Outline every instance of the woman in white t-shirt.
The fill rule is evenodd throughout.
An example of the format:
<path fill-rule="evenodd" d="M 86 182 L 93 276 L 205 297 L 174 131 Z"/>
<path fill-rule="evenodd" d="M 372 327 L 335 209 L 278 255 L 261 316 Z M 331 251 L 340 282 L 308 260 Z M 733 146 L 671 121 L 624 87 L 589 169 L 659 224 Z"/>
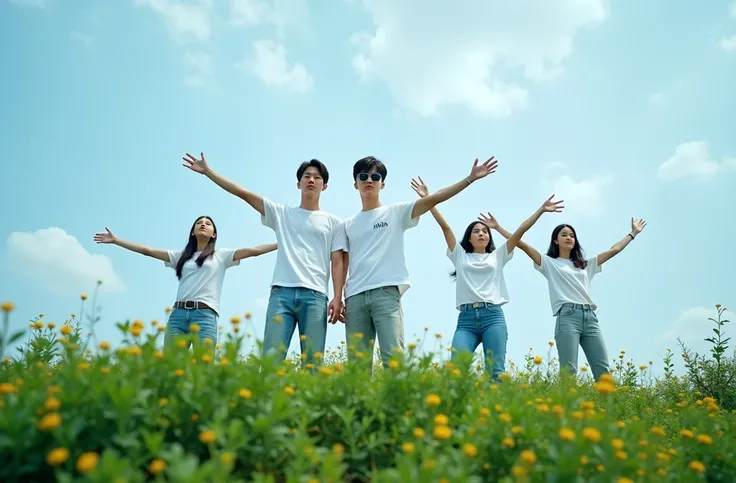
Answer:
<path fill-rule="evenodd" d="M 277 249 L 277 244 L 262 245 L 251 248 L 230 249 L 216 248 L 217 229 L 212 219 L 207 216 L 200 216 L 193 224 L 184 250 L 171 250 L 157 249 L 120 239 L 106 227 L 106 233 L 95 233 L 94 240 L 98 243 L 114 244 L 135 252 L 163 261 L 167 267 L 173 268 L 179 281 L 176 301 L 168 320 L 164 346 L 169 346 L 176 336 L 190 333 L 192 322 L 199 326 L 199 337 L 202 342 L 209 338 L 213 344 L 217 342 L 217 328 L 219 317 L 220 296 L 226 269 L 239 264 L 242 259 L 261 255 Z"/>
<path fill-rule="evenodd" d="M 447 255 L 456 270 L 451 274 L 456 281 L 456 307 L 459 311 L 456 329 L 452 341 L 452 359 L 456 361 L 461 353 L 473 353 L 482 342 L 486 370 L 491 372 L 492 379 L 497 381 L 500 374 L 505 371 L 505 360 L 508 335 L 505 318 L 502 306 L 508 302 L 509 298 L 503 272 L 504 266 L 513 256 L 513 251 L 523 235 L 539 218 L 544 212 L 558 212 L 562 210 L 561 201 L 553 202 L 551 196 L 532 216 L 523 222 L 507 241 L 495 248 L 489 227 L 482 219 L 470 223 L 464 233 L 462 240 L 458 242 L 449 224 L 435 207 L 430 211 L 442 230 L 447 246 Z M 428 190 L 421 177 L 417 181 L 412 179 L 412 187 L 420 197 L 428 196 Z"/>
<path fill-rule="evenodd" d="M 565 224 L 558 225 L 552 232 L 551 239 L 546 255 L 542 255 L 535 249 L 526 244 L 518 244 L 520 248 L 533 260 L 535 268 L 547 279 L 552 313 L 556 317 L 555 336 L 560 364 L 560 372 L 568 371 L 574 375 L 577 371 L 579 347 L 582 347 L 595 380 L 599 380 L 601 375 L 610 372 L 607 351 L 596 313 L 597 306 L 593 301 L 590 294 L 591 281 L 595 274 L 599 273 L 603 264 L 623 250 L 646 226 L 646 221 L 631 218 L 631 231 L 620 241 L 607 250 L 595 256 L 586 259 L 575 230 L 571 225 Z"/>

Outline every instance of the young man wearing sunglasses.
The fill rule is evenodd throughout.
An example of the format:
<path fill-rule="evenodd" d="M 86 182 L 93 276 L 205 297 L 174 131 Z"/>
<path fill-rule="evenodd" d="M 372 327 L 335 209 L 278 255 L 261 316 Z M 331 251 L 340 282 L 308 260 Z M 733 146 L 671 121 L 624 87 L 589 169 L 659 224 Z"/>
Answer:
<path fill-rule="evenodd" d="M 383 205 L 380 201 L 380 192 L 385 186 L 387 168 L 380 160 L 370 156 L 358 160 L 353 167 L 354 186 L 360 194 L 363 209 L 351 218 L 345 220 L 344 227 L 347 240 L 344 267 L 347 272 L 345 291 L 345 317 L 347 342 L 356 351 L 363 352 L 372 359 L 372 347 L 369 342 L 378 338 L 382 362 L 386 367 L 393 352 L 404 348 L 404 331 L 401 298 L 410 285 L 404 249 L 404 232 L 418 225 L 420 216 L 438 204 L 456 195 L 475 181 L 495 172 L 498 162 L 492 157 L 480 165 L 476 158 L 469 175 L 457 183 L 416 200 Z"/>

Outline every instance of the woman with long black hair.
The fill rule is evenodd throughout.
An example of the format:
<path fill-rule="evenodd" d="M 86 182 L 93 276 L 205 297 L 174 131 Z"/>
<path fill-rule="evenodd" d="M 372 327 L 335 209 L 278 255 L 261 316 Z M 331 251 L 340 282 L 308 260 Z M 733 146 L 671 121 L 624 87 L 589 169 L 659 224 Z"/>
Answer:
<path fill-rule="evenodd" d="M 609 373 L 609 364 L 606 346 L 596 313 L 597 306 L 590 295 L 591 281 L 596 274 L 601 272 L 603 264 L 622 251 L 646 226 L 646 221 L 631 218 L 631 231 L 620 241 L 596 256 L 586 258 L 574 228 L 568 224 L 560 224 L 552 230 L 548 251 L 543 256 L 537 250 L 525 243 L 517 245 L 534 261 L 534 268 L 547 279 L 552 312 L 556 319 L 554 334 L 558 352 L 561 374 L 567 371 L 576 375 L 578 362 L 579 347 L 582 347 L 596 382 L 604 374 Z M 497 227 L 498 231 L 506 236 L 502 228 Z"/>
<path fill-rule="evenodd" d="M 94 239 L 96 243 L 114 244 L 135 252 L 163 261 L 167 267 L 173 268 L 179 281 L 176 301 L 168 320 L 164 346 L 169 346 L 176 336 L 190 333 L 191 324 L 195 323 L 200 327 L 199 334 L 200 340 L 210 339 L 213 343 L 217 343 L 220 298 L 225 272 L 229 268 L 239 264 L 242 259 L 261 255 L 277 249 L 277 244 L 260 245 L 252 248 L 229 249 L 225 248 L 216 248 L 217 228 L 213 220 L 208 216 L 201 216 L 195 220 L 190 230 L 187 243 L 183 250 L 172 250 L 156 249 L 140 244 L 120 239 L 106 227 L 106 232 L 95 234 Z"/>
<path fill-rule="evenodd" d="M 538 208 L 533 215 L 523 222 L 507 241 L 496 247 L 493 241 L 490 228 L 483 220 L 473 221 L 467 227 L 461 240 L 457 240 L 449 224 L 436 208 L 429 210 L 442 230 L 447 246 L 447 255 L 456 270 L 451 274 L 456 281 L 456 307 L 459 312 L 456 329 L 452 341 L 452 358 L 456 361 L 459 353 L 466 352 L 473 353 L 482 342 L 486 371 L 490 370 L 492 379 L 497 380 L 504 371 L 508 333 L 504 312 L 502 306 L 510 301 L 503 273 L 504 266 L 513 256 L 513 250 L 521 241 L 522 235 L 546 212 L 560 212 L 564 207 L 561 201 L 552 201 L 553 195 Z M 412 178 L 411 185 L 420 197 L 428 196 L 428 189 L 420 176 L 417 181 Z"/>

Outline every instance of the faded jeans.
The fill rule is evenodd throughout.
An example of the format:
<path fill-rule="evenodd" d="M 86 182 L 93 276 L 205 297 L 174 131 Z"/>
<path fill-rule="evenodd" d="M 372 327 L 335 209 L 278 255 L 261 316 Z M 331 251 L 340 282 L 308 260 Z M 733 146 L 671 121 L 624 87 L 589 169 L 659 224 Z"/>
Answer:
<path fill-rule="evenodd" d="M 458 317 L 457 326 L 452 342 L 452 360 L 456 361 L 460 353 L 465 351 L 473 353 L 479 344 L 483 343 L 483 358 L 486 370 L 491 372 L 492 378 L 497 381 L 505 369 L 505 359 L 508 336 L 507 327 L 502 306 L 489 303 L 473 303 L 461 305 Z"/>
<path fill-rule="evenodd" d="M 607 351 L 596 314 L 588 305 L 566 303 L 561 307 L 556 316 L 555 337 L 559 356 L 561 373 L 566 369 L 573 374 L 577 373 L 579 347 L 582 347 L 593 374 L 594 379 L 598 381 L 602 374 L 609 373 L 609 367 Z"/>
<path fill-rule="evenodd" d="M 306 354 L 306 363 L 315 363 L 315 354 L 324 352 L 326 342 L 328 302 L 327 295 L 311 289 L 302 287 L 290 287 L 272 286 L 266 315 L 263 352 L 267 355 L 277 354 L 281 360 L 285 359 L 294 332 L 297 327 L 300 338 L 300 349 L 302 354 Z M 306 336 L 303 341 L 301 336 Z"/>
<path fill-rule="evenodd" d="M 387 286 L 370 290 L 348 297 L 346 301 L 345 321 L 346 325 L 346 336 L 348 344 L 354 346 L 354 350 L 365 352 L 372 361 L 373 347 L 369 342 L 378 338 L 382 363 L 386 368 L 394 350 L 404 351 L 404 343 L 403 309 L 401 303 L 401 296 L 397 286 Z M 362 337 L 357 335 L 362 333 Z"/>
<path fill-rule="evenodd" d="M 183 335 L 188 335 L 191 331 L 191 324 L 196 323 L 199 327 L 198 335 L 201 343 L 204 344 L 204 339 L 212 339 L 213 346 L 217 343 L 218 335 L 218 322 L 219 318 L 217 313 L 210 309 L 199 308 L 195 309 L 176 308 L 170 313 L 167 324 L 164 341 L 164 347 L 169 348 L 175 342 L 175 337 Z"/>

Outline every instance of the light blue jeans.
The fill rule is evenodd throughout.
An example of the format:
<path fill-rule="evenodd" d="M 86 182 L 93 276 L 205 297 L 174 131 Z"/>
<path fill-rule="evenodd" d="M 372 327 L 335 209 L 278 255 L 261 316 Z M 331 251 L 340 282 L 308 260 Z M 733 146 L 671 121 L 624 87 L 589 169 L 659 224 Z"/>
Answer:
<path fill-rule="evenodd" d="M 404 347 L 404 337 L 403 312 L 399 290 L 397 286 L 388 286 L 369 290 L 346 298 L 345 322 L 346 326 L 346 336 L 348 344 L 354 346 L 354 350 L 364 352 L 372 361 L 373 347 L 369 342 L 378 338 L 382 363 L 386 368 L 395 349 L 403 351 Z"/>
<path fill-rule="evenodd" d="M 314 354 L 318 352 L 324 353 L 326 341 L 328 301 L 326 294 L 310 289 L 301 287 L 290 287 L 272 286 L 266 316 L 264 336 L 264 346 L 263 351 L 265 355 L 277 354 L 281 360 L 285 359 L 294 332 L 297 327 L 300 338 L 300 345 L 301 353 L 306 355 L 306 363 L 316 363 Z M 301 340 L 301 335 L 305 336 L 306 340 Z"/>
<path fill-rule="evenodd" d="M 212 339 L 213 346 L 217 343 L 218 335 L 218 326 L 219 316 L 214 310 L 208 309 L 192 309 L 176 308 L 170 314 L 168 319 L 164 341 L 164 347 L 167 348 L 173 344 L 176 336 L 191 334 L 191 324 L 196 323 L 199 327 L 198 335 L 201 343 L 204 344 L 204 339 Z"/>
<path fill-rule="evenodd" d="M 556 316 L 555 335 L 560 364 L 560 373 L 566 370 L 573 374 L 577 373 L 579 347 L 582 347 L 593 374 L 594 379 L 598 380 L 602 374 L 609 373 L 609 367 L 607 351 L 596 314 L 588 305 L 566 303 L 561 307 Z"/>
<path fill-rule="evenodd" d="M 452 360 L 457 360 L 460 353 L 466 351 L 471 353 L 475 351 L 479 344 L 483 344 L 483 357 L 486 371 L 490 371 L 493 379 L 499 381 L 499 375 L 505 371 L 505 361 L 508 335 L 504 312 L 501 306 L 488 303 L 475 303 L 461 305 L 458 317 L 457 326 L 452 342 Z"/>

